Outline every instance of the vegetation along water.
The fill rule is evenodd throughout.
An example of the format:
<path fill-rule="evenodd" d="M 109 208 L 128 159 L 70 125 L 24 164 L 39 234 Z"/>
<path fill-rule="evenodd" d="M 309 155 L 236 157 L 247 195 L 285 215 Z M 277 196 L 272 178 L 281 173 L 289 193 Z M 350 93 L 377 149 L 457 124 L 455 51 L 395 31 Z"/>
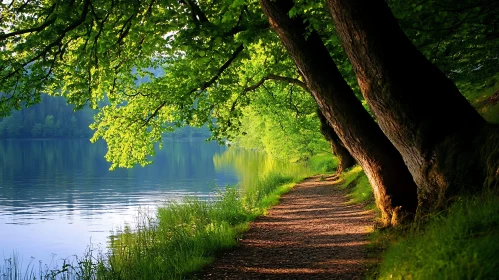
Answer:
<path fill-rule="evenodd" d="M 2 178 L 7 178 L 9 188 L 3 183 L 0 205 L 8 211 L 14 206 L 41 220 L 38 201 L 20 203 L 19 193 L 37 193 L 37 188 L 22 187 L 24 178 L 49 174 L 51 179 L 27 183 L 47 185 L 46 200 L 65 195 L 57 204 L 67 216 L 74 216 L 74 202 L 83 199 L 91 185 L 111 177 L 110 184 L 133 188 L 125 181 L 139 174 L 148 173 L 137 186 L 145 186 L 156 175 L 190 173 L 189 169 L 173 169 L 160 157 L 165 148 L 178 164 L 192 160 L 202 164 L 208 177 L 229 166 L 224 160 L 231 158 L 235 174 L 246 168 L 256 168 L 258 175 L 239 178 L 239 187 L 225 187 L 217 194 L 177 201 L 141 218 L 112 237 L 111 251 L 80 256 L 76 262 L 65 264 L 57 271 L 44 270 L 59 277 L 102 278 L 181 278 L 209 261 L 214 250 L 230 246 L 255 215 L 260 214 L 300 177 L 338 167 L 330 177 L 342 181 L 352 203 L 363 203 L 378 214 L 369 251 L 378 262 L 370 267 L 367 277 L 385 279 L 495 279 L 499 273 L 497 258 L 497 200 L 499 184 L 499 1 L 482 0 L 411 0 L 407 1 L 385 0 L 254 0 L 217 1 L 201 0 L 163 1 L 79 0 L 71 1 L 1 1 L 0 8 L 0 139 L 11 139 L 1 142 Z M 55 142 L 39 141 L 16 150 L 16 145 L 27 145 L 21 139 L 88 138 L 102 148 L 109 165 L 91 172 L 92 181 L 81 194 L 70 191 L 73 182 L 81 182 L 78 173 L 52 173 L 54 165 L 65 169 L 65 160 L 75 160 L 81 173 L 103 164 L 102 160 L 90 161 L 79 145 L 67 144 L 74 153 L 38 152 Z M 192 139 L 198 136 L 240 149 L 193 147 L 200 155 L 188 159 L 188 151 L 168 151 L 168 138 Z M 14 257 L 1 273 L 15 279 L 21 266 Z M 256 150 L 272 158 L 253 165 L 247 157 Z M 277 164 L 279 159 L 289 166 L 307 165 L 308 171 L 292 171 Z M 7 242 L 22 233 L 8 230 Z M 159 251 L 184 261 L 182 266 Z M 135 204 L 133 192 L 127 194 L 131 204 Z M 120 176 L 106 175 L 108 167 Z M 156 167 L 146 167 L 156 158 Z M 40 158 L 41 165 L 28 160 Z"/>

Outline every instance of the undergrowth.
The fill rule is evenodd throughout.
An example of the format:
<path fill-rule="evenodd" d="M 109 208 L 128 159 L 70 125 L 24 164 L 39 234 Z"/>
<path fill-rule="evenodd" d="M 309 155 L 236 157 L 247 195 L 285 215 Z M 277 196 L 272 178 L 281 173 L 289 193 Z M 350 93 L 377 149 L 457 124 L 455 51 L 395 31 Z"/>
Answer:
<path fill-rule="evenodd" d="M 496 254 L 499 250 L 499 194 L 488 192 L 481 195 L 462 197 L 444 212 L 434 213 L 426 223 L 409 224 L 393 228 L 375 230 L 371 235 L 367 250 L 371 258 L 375 259 L 379 263 L 372 265 L 368 265 L 366 278 L 372 279 L 497 279 L 499 275 L 499 259 Z M 341 187 L 348 190 L 349 203 L 365 203 L 369 209 L 375 208 L 371 187 L 365 175 L 360 167 L 356 166 L 342 174 L 343 183 Z"/>
<path fill-rule="evenodd" d="M 499 195 L 487 193 L 482 195 L 465 198 L 457 202 L 444 212 L 437 214 L 424 226 L 407 230 L 404 237 L 398 237 L 395 233 L 384 234 L 382 238 L 387 238 L 390 245 L 384 254 L 379 270 L 378 279 L 497 279 L 499 272 L 499 259 L 496 254 L 499 250 Z"/>
<path fill-rule="evenodd" d="M 464 92 L 464 95 L 469 99 L 472 104 L 482 116 L 486 121 L 495 124 L 499 124 L 499 104 L 497 95 L 499 95 L 499 77 L 494 77 L 489 80 L 480 90 L 473 89 L 468 92 Z"/>
<path fill-rule="evenodd" d="M 331 153 L 327 153 L 323 154 L 315 155 L 308 160 L 307 164 L 311 170 L 315 171 L 317 173 L 326 173 L 334 171 L 337 167 L 339 163 L 337 158 L 333 157 Z"/>
<path fill-rule="evenodd" d="M 340 187 L 348 190 L 347 198 L 349 199 L 348 204 L 357 204 L 361 203 L 366 204 L 366 208 L 373 210 L 375 209 L 374 198 L 371 187 L 367 177 L 361 167 L 357 165 L 348 170 L 342 174 L 342 178 L 344 181 Z"/>

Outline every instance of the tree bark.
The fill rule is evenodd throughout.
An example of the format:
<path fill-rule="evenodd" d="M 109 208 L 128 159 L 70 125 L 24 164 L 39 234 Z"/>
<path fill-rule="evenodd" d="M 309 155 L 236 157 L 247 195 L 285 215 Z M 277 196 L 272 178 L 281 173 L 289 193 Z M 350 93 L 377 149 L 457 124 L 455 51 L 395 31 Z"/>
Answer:
<path fill-rule="evenodd" d="M 417 199 L 416 186 L 400 155 L 384 135 L 371 117 L 363 107 L 343 78 L 319 36 L 317 32 L 312 31 L 306 40 L 306 27 L 301 17 L 290 19 L 288 14 L 293 5 L 292 0 L 259 0 L 264 12 L 267 16 L 272 27 L 289 53 L 322 112 L 350 153 L 363 168 L 372 186 L 377 205 L 382 213 L 383 222 L 387 225 L 396 223 L 400 217 L 413 214 L 417 206 Z"/>
<path fill-rule="evenodd" d="M 356 161 L 345 147 L 338 136 L 330 125 L 325 117 L 322 113 L 318 107 L 317 114 L 319 118 L 321 125 L 321 132 L 329 143 L 330 143 L 333 155 L 337 157 L 339 161 L 334 177 L 341 175 L 346 169 L 353 167 L 356 163 Z"/>
<path fill-rule="evenodd" d="M 344 49 L 352 64 L 363 94 L 383 131 L 401 154 L 419 188 L 420 203 L 430 208 L 437 207 L 446 203 L 447 199 L 464 190 L 468 192 L 482 188 L 484 182 L 491 186 L 497 186 L 499 174 L 499 144 L 498 128 L 486 123 L 483 119 L 462 95 L 452 81 L 418 51 L 401 29 L 386 3 L 382 0 L 326 0 L 327 4 Z"/>

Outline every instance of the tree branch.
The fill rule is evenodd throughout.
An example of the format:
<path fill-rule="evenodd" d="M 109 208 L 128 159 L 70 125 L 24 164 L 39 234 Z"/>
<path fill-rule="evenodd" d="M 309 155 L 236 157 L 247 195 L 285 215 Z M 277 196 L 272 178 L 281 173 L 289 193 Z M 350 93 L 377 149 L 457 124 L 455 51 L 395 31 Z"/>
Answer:
<path fill-rule="evenodd" d="M 27 65 L 32 62 L 44 56 L 48 53 L 50 49 L 60 44 L 66 35 L 66 33 L 76 28 L 84 22 L 88 13 L 90 4 L 90 0 L 84 0 L 82 13 L 79 18 L 70 25 L 60 32 L 60 35 L 53 42 L 48 45 L 39 53 L 29 60 L 21 64 L 17 69 L 3 77 L 0 77 L 0 80 L 4 80 L 8 79 L 17 73 Z"/>
<path fill-rule="evenodd" d="M 232 54 L 230 58 L 220 67 L 215 75 L 208 81 L 203 83 L 201 87 L 197 88 L 197 87 L 190 90 L 187 94 L 188 95 L 189 95 L 197 91 L 201 92 L 205 90 L 217 81 L 221 74 L 226 70 L 242 51 L 244 48 L 243 44 L 240 44 Z M 147 117 L 142 126 L 142 127 L 147 125 L 150 121 L 153 118 L 159 113 L 160 109 L 164 107 L 167 103 L 166 101 L 163 101 L 154 111 L 151 115 Z"/>
<path fill-rule="evenodd" d="M 203 83 L 201 87 L 190 90 L 188 94 L 195 93 L 193 92 L 199 91 L 203 91 L 205 90 L 217 81 L 220 76 L 232 63 L 243 50 L 244 48 L 243 44 L 240 44 L 235 50 L 232 54 L 230 58 L 219 68 L 217 72 L 210 80 Z"/>
<path fill-rule="evenodd" d="M 305 83 L 299 80 L 294 78 L 281 76 L 272 74 L 268 74 L 268 75 L 262 78 L 256 83 L 248 87 L 244 88 L 241 94 L 236 98 L 232 104 L 230 112 L 231 111 L 232 113 L 235 109 L 238 102 L 240 98 L 246 96 L 247 92 L 253 91 L 262 86 L 268 91 L 269 90 L 265 88 L 264 83 L 269 80 L 273 80 L 286 82 L 289 84 L 297 85 L 303 88 L 305 91 L 310 92 L 308 88 Z"/>
<path fill-rule="evenodd" d="M 7 38 L 28 33 L 36 32 L 41 31 L 50 25 L 55 22 L 56 18 L 52 18 L 52 19 L 46 21 L 40 25 L 36 27 L 20 30 L 15 31 L 10 33 L 4 34 L 0 34 L 0 41 L 1 41 Z"/>
<path fill-rule="evenodd" d="M 186 2 L 190 7 L 192 14 L 193 12 L 193 17 L 195 20 L 196 18 L 198 22 L 203 23 L 207 23 L 209 22 L 206 16 L 201 10 L 197 4 L 192 0 L 186 0 Z"/>
<path fill-rule="evenodd" d="M 257 88 L 261 86 L 268 80 L 274 80 L 286 82 L 290 84 L 293 84 L 299 86 L 305 90 L 305 91 L 309 92 L 309 90 L 305 83 L 297 79 L 293 78 L 287 77 L 271 74 L 269 74 L 256 83 L 244 89 L 242 93 L 244 95 L 248 92 L 256 90 Z"/>

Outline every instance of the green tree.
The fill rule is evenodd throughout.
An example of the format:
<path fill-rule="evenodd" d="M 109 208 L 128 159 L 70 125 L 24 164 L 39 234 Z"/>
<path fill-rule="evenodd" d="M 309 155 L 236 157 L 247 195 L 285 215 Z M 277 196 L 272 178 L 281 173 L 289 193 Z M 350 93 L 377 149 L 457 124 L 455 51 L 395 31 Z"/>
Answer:
<path fill-rule="evenodd" d="M 496 76 L 499 70 L 499 66 L 497 62 L 499 31 L 499 5 L 497 1 L 481 0 L 466 0 L 462 1 L 442 0 L 425 0 L 403 5 L 398 1 L 387 1 L 394 15 L 405 33 L 424 55 L 451 79 L 455 82 L 462 92 L 471 89 L 476 92 L 478 87 L 483 87 L 489 79 Z"/>
<path fill-rule="evenodd" d="M 93 127 L 96 131 L 92 140 L 103 138 L 108 144 L 107 159 L 113 162 L 112 167 L 129 167 L 137 163 L 148 164 L 148 156 L 155 153 L 155 142 L 160 142 L 163 133 L 172 130 L 174 126 L 208 124 L 218 139 L 235 137 L 240 132 L 243 110 L 252 100 L 253 87 L 268 80 L 288 82 L 304 74 L 300 66 L 298 72 L 277 38 L 271 31 L 257 1 L 220 2 L 206 1 L 161 1 L 125 1 L 83 0 L 70 2 L 30 2 L 25 5 L 16 2 L 9 6 L 2 26 L 0 62 L 0 92 L 6 92 L 0 99 L 0 111 L 6 113 L 12 109 L 38 102 L 41 91 L 67 96 L 70 102 L 80 107 L 87 103 L 95 108 L 105 97 L 108 103 L 100 108 Z M 414 184 L 400 157 L 358 101 L 340 75 L 336 73 L 333 81 L 339 83 L 344 93 L 335 103 L 329 96 L 332 91 L 319 88 L 324 85 L 307 82 L 307 87 L 346 146 L 367 172 L 375 190 L 377 201 L 388 223 L 402 206 L 405 213 L 414 212 L 416 201 Z M 331 61 L 328 53 L 321 41 L 318 46 L 326 61 Z M 301 20 L 299 39 L 304 40 L 307 26 Z M 163 75 L 157 75 L 154 69 L 163 68 Z M 323 68 L 326 72 L 337 69 L 333 63 L 331 68 Z M 13 18 L 11 14 L 21 14 L 22 18 Z M 345 104 L 357 104 L 336 109 Z M 388 174 L 399 174 L 395 178 Z"/>
<path fill-rule="evenodd" d="M 447 199 L 463 191 L 472 192 L 487 187 L 497 188 L 499 184 L 499 134 L 496 125 L 488 124 L 462 95 L 454 83 L 419 51 L 401 29 L 386 3 L 381 0 L 352 1 L 344 0 L 326 0 L 345 51 L 353 65 L 363 94 L 383 131 L 401 154 L 419 188 L 420 202 L 432 207 L 445 204 Z M 484 60 L 491 59 L 489 54 Z"/>
<path fill-rule="evenodd" d="M 45 122 L 43 126 L 43 136 L 46 137 L 50 137 L 54 136 L 54 131 L 55 127 L 54 120 L 54 116 L 50 115 L 49 115 L 45 118 Z"/>
<path fill-rule="evenodd" d="M 317 109 L 317 114 L 319 118 L 321 126 L 321 132 L 324 136 L 330 143 L 331 148 L 333 153 L 339 160 L 338 167 L 334 176 L 339 176 L 347 169 L 352 167 L 357 163 L 353 157 L 334 131 L 334 130 L 329 124 L 327 120 L 320 110 L 321 109 Z"/>
<path fill-rule="evenodd" d="M 301 17 L 290 18 L 289 13 L 293 7 L 293 2 L 288 0 L 275 1 L 267 0 L 261 0 L 260 2 L 264 11 L 283 44 L 289 52 L 324 116 L 329 122 L 350 153 L 363 168 L 372 186 L 377 206 L 381 210 L 383 223 L 387 225 L 396 225 L 402 217 L 414 215 L 417 206 L 416 186 L 402 158 L 355 96 L 351 88 L 342 76 L 317 32 L 312 30 L 306 39 L 305 35 L 307 27 Z"/>
<path fill-rule="evenodd" d="M 35 138 L 38 138 L 42 136 L 42 131 L 43 129 L 42 124 L 38 123 L 37 123 L 32 127 L 31 131 L 31 135 Z"/>
<path fill-rule="evenodd" d="M 271 86 L 277 88 L 301 84 L 311 93 L 327 120 L 347 149 L 365 170 L 373 187 L 377 202 L 387 223 L 397 218 L 397 212 L 413 213 L 416 206 L 416 188 L 412 176 L 423 190 L 427 184 L 432 191 L 440 188 L 426 180 L 453 182 L 459 177 L 446 177 L 445 173 L 460 173 L 452 164 L 451 150 L 474 141 L 484 143 L 479 138 L 469 140 L 474 131 L 455 133 L 455 128 L 469 124 L 488 129 L 442 73 L 422 56 L 399 29 L 396 21 L 383 1 L 364 1 L 372 10 L 342 1 L 326 1 L 336 24 L 325 23 L 323 4 L 316 1 L 191 1 L 124 1 L 86 0 L 64 1 L 47 0 L 0 4 L 0 112 L 5 115 L 16 109 L 40 102 L 42 92 L 64 96 L 79 109 L 88 104 L 93 108 L 101 107 L 92 126 L 95 131 L 93 140 L 104 139 L 108 145 L 107 159 L 113 162 L 112 167 L 129 167 L 137 163 L 146 164 L 163 134 L 179 126 L 208 124 L 216 139 L 233 138 L 241 133 L 244 117 L 264 112 L 260 117 L 268 135 L 281 135 L 275 128 L 281 116 L 274 114 L 258 100 L 265 100 L 264 84 L 272 80 Z M 490 162 L 491 183 L 496 182 L 493 175 L 497 156 L 490 157 L 496 146 L 492 145 L 468 146 L 466 155 L 458 158 L 459 163 L 472 158 L 469 154 L 472 148 L 479 147 L 482 152 L 480 160 L 468 162 L 475 170 L 469 183 L 476 183 L 485 162 Z M 355 96 L 355 77 L 353 71 L 382 131 Z M 319 121 L 307 123 L 313 112 L 303 114 L 291 131 L 298 134 L 304 126 L 312 124 L 318 127 Z M 275 104 L 290 123 L 291 108 L 280 106 L 287 97 L 282 93 Z M 335 34 L 341 38 L 352 67 L 337 47 L 340 42 Z M 279 38 L 272 33 L 260 5 L 264 10 Z M 435 81 L 436 87 L 425 87 L 422 81 Z M 407 57 L 390 58 L 402 49 Z M 56 114 L 54 125 L 68 116 Z M 461 70 L 459 64 L 453 64 L 448 71 Z M 402 89 L 410 89 L 412 94 L 402 95 Z M 408 5 L 409 9 L 422 10 L 419 6 Z M 265 140 L 261 142 L 271 148 L 272 143 Z M 410 11 L 401 8 L 400 16 Z M 434 163 L 446 170 L 441 173 Z M 439 113 L 439 108 L 453 108 Z M 448 131 L 455 137 L 445 138 Z M 313 104 L 305 101 L 291 104 Z M 479 133 L 481 138 L 490 134 Z M 440 88 L 444 94 L 438 97 Z"/>

